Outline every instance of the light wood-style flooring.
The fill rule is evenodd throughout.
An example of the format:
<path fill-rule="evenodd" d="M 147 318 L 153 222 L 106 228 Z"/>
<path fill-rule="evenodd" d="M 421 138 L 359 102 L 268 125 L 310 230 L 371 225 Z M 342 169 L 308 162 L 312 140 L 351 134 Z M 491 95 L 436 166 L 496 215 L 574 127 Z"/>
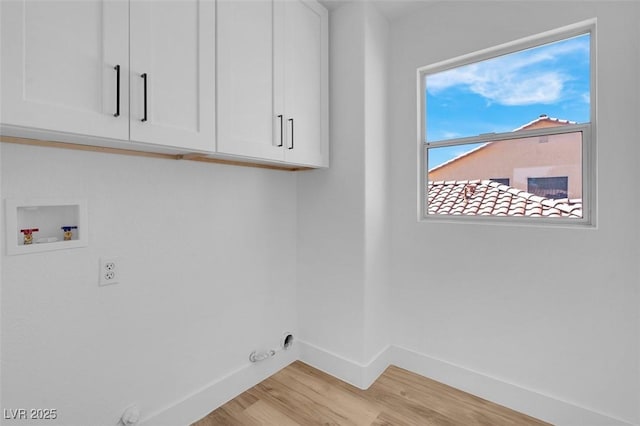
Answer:
<path fill-rule="evenodd" d="M 258 426 L 262 425 L 277 426 L 395 426 L 462 425 L 466 426 L 481 425 L 493 426 L 510 425 L 547 425 L 549 424 L 397 367 L 391 365 L 369 389 L 361 390 L 301 362 L 297 361 L 215 410 L 191 426 Z"/>

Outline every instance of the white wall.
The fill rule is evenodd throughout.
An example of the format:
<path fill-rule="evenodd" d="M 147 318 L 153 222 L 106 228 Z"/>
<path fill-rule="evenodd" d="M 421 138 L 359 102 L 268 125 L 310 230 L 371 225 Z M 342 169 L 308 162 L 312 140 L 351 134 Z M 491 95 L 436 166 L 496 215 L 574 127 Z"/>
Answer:
<path fill-rule="evenodd" d="M 277 346 L 283 331 L 297 332 L 296 295 L 296 175 L 288 172 L 21 146 L 2 143 L 1 193 L 3 198 L 78 197 L 89 200 L 89 247 L 2 258 L 2 408 L 58 408 L 59 418 L 46 424 L 72 426 L 115 425 L 125 407 L 137 402 L 149 424 L 174 426 L 196 420 L 224 401 L 297 357 L 291 354 L 250 366 L 247 358 L 251 350 Z M 122 283 L 106 287 L 98 287 L 98 264 L 100 256 L 119 256 Z M 209 401 L 176 410 L 165 410 L 183 399 L 198 396 Z M 245 382 L 229 384 L 234 374 Z"/>
<path fill-rule="evenodd" d="M 639 139 L 638 119 L 639 31 L 640 10 L 638 2 L 526 2 L 440 2 L 392 23 L 391 32 L 391 135 L 392 283 L 394 326 L 392 343 L 421 355 L 425 365 L 431 361 L 528 390 L 630 423 L 640 424 L 640 386 L 638 238 L 638 171 Z M 416 68 L 593 17 L 597 17 L 598 71 L 598 229 L 585 229 L 422 223 L 416 222 Z M 495 399 L 498 394 L 467 380 L 463 385 L 479 395 Z M 553 413 L 523 404 L 522 409 L 553 419 Z M 564 424 L 581 424 L 574 419 Z"/>
<path fill-rule="evenodd" d="M 384 362 L 371 366 L 376 357 L 389 344 L 388 323 L 388 252 L 390 237 L 388 230 L 388 160 L 386 87 L 388 60 L 388 23 L 372 5 L 361 2 L 353 2 L 341 6 L 330 13 L 330 113 L 331 169 L 299 174 L 298 197 L 299 201 L 298 258 L 300 330 L 308 350 L 301 353 L 304 360 L 360 387 L 367 387 L 384 366 Z"/>
<path fill-rule="evenodd" d="M 364 5 L 364 27 L 365 53 L 364 70 L 361 71 L 364 78 L 365 133 L 364 137 L 365 175 L 365 278 L 364 305 L 365 361 L 369 361 L 390 343 L 389 328 L 389 250 L 390 242 L 389 221 L 390 207 L 388 202 L 389 192 L 389 166 L 388 119 L 390 110 L 387 98 L 387 88 L 389 61 L 389 24 L 383 15 L 372 5 Z"/>
<path fill-rule="evenodd" d="M 364 216 L 364 157 L 363 152 L 364 130 L 364 88 L 361 71 L 364 59 L 363 19 L 360 5 L 350 4 L 330 13 L 329 71 L 330 91 L 330 168 L 303 173 L 298 175 L 298 301 L 301 338 L 309 343 L 357 362 L 363 362 L 362 334 L 363 330 L 363 267 L 365 254 L 363 250 L 364 230 L 362 225 Z"/>

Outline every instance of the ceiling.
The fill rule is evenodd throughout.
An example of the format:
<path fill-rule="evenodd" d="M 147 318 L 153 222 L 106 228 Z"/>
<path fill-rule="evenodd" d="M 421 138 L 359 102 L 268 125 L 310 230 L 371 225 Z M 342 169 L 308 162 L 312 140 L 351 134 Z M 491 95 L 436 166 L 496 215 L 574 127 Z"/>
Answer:
<path fill-rule="evenodd" d="M 409 14 L 418 9 L 422 8 L 428 4 L 433 2 L 433 0 L 351 0 L 352 1 L 361 1 L 375 4 L 382 14 L 386 16 L 388 20 L 393 20 L 401 16 Z M 336 9 L 343 4 L 349 2 L 350 0 L 320 0 L 318 1 L 330 10 Z"/>

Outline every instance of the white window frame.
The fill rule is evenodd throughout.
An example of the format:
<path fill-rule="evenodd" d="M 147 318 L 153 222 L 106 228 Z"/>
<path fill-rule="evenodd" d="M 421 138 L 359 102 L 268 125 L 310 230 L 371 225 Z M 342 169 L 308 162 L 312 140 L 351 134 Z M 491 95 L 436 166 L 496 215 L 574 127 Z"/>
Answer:
<path fill-rule="evenodd" d="M 419 68 L 417 74 L 418 153 L 418 222 L 484 223 L 493 224 L 514 224 L 540 226 L 596 227 L 597 206 L 596 201 L 597 188 L 596 181 L 596 104 L 596 18 L 574 24 L 479 51 Z M 584 34 L 590 34 L 590 122 L 583 124 L 572 124 L 564 126 L 512 132 L 483 134 L 475 136 L 437 141 L 426 141 L 426 76 L 447 70 L 559 41 Z M 582 219 L 535 217 L 460 215 L 429 215 L 427 211 L 428 149 L 432 148 L 513 139 L 516 134 L 517 139 L 572 132 L 582 132 L 582 187 L 583 215 Z"/>

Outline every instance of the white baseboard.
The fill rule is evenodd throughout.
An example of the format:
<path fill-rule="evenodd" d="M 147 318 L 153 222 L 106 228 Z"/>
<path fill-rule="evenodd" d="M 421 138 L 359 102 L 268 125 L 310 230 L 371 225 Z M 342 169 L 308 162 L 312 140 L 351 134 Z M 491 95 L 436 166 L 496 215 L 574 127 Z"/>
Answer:
<path fill-rule="evenodd" d="M 291 349 L 284 351 L 278 351 L 274 357 L 255 364 L 249 362 L 232 372 L 167 407 L 148 416 L 140 422 L 140 426 L 167 426 L 188 425 L 202 418 L 212 411 L 285 367 L 299 358 L 299 352 L 295 344 Z"/>
<path fill-rule="evenodd" d="M 493 402 L 559 426 L 633 426 L 631 423 L 531 390 L 402 347 L 390 346 L 383 349 L 366 364 L 359 363 L 306 342 L 298 340 L 291 350 L 278 352 L 277 356 L 256 364 L 248 363 L 177 402 L 143 419 L 140 426 L 165 426 L 188 425 L 205 416 L 210 412 L 295 361 L 299 360 L 361 389 L 367 389 L 384 371 L 389 365 L 394 365 L 443 383 Z"/>
<path fill-rule="evenodd" d="M 392 346 L 389 357 L 391 364 L 451 386 L 485 399 L 550 423 L 560 426 L 630 426 L 632 424 L 556 398 L 523 388 L 513 384 L 422 354 L 397 346 Z"/>
<path fill-rule="evenodd" d="M 367 389 L 384 371 L 390 364 L 389 360 L 390 346 L 385 347 L 366 364 L 363 364 L 326 350 L 304 341 L 297 341 L 300 348 L 300 360 L 314 367 L 361 389 Z"/>

